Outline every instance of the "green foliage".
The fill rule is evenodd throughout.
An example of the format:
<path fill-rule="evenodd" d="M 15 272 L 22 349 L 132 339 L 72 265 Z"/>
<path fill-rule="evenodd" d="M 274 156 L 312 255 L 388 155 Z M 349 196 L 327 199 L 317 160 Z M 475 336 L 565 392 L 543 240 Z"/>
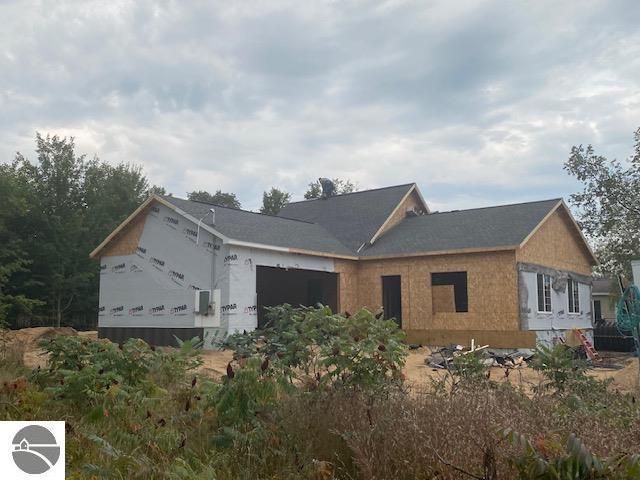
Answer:
<path fill-rule="evenodd" d="M 547 447 L 547 442 L 540 439 L 534 447 L 525 436 L 511 429 L 502 429 L 501 434 L 513 445 L 521 450 L 522 454 L 509 460 L 517 467 L 520 479 L 562 480 L 567 479 L 627 479 L 640 477 L 640 455 L 621 454 L 607 459 L 601 459 L 594 455 L 575 434 L 570 434 L 567 440 L 565 452 L 553 455 Z"/>
<path fill-rule="evenodd" d="M 203 202 L 230 208 L 239 209 L 241 208 L 241 204 L 234 193 L 222 192 L 221 190 L 217 190 L 213 195 L 206 191 L 194 191 L 186 193 L 189 200 Z"/>
<path fill-rule="evenodd" d="M 269 192 L 263 192 L 263 204 L 260 210 L 261 214 L 277 215 L 280 210 L 290 201 L 291 197 L 289 193 L 285 192 L 274 187 L 273 186 Z"/>
<path fill-rule="evenodd" d="M 335 188 L 334 195 L 349 193 L 357 191 L 357 186 L 348 179 L 332 178 Z M 317 180 L 308 184 L 308 188 L 304 195 L 304 199 L 314 199 L 322 197 L 322 187 L 318 179 Z"/>
<path fill-rule="evenodd" d="M 32 163 L 23 155 L 18 153 L 13 164 L 0 166 L 0 193 L 9 200 L 0 207 L 0 316 L 8 317 L 12 327 L 28 325 L 31 318 L 52 319 L 57 325 L 74 319 L 81 323 L 95 322 L 98 298 L 98 265 L 87 256 L 147 195 L 148 184 L 139 167 L 123 164 L 114 166 L 76 154 L 74 139 L 36 135 L 37 163 Z"/>
<path fill-rule="evenodd" d="M 575 350 L 563 344 L 558 344 L 552 347 L 539 343 L 534 352 L 534 358 L 531 364 L 532 369 L 540 372 L 547 380 L 543 387 L 547 389 L 553 389 L 559 392 L 563 392 L 571 386 L 591 381 L 586 374 L 588 364 L 583 360 L 577 357 Z"/>
<path fill-rule="evenodd" d="M 226 345 L 233 350 L 237 358 L 256 356 L 267 358 L 273 367 L 292 382 L 300 380 L 313 387 L 325 385 L 359 387 L 367 387 L 400 379 L 400 374 L 407 352 L 403 342 L 404 334 L 393 321 L 378 319 L 365 308 L 352 315 L 333 314 L 328 307 L 293 307 L 286 304 L 268 309 L 268 326 L 262 331 L 231 335 L 226 341 Z"/>
<path fill-rule="evenodd" d="M 602 272 L 630 274 L 630 260 L 640 256 L 640 127 L 634 134 L 635 145 L 633 154 L 627 163 L 616 159 L 610 160 L 603 156 L 597 155 L 591 145 L 573 147 L 569 158 L 564 166 L 565 170 L 583 184 L 582 192 L 571 195 L 570 201 L 578 210 L 578 217 L 580 225 L 587 235 L 596 242 L 598 256 L 601 263 L 599 267 Z"/>
<path fill-rule="evenodd" d="M 489 366 L 484 362 L 480 352 L 475 352 L 462 355 L 458 355 L 454 357 L 451 363 L 450 371 L 454 377 L 461 383 L 466 384 L 474 384 L 486 381 L 489 370 Z"/>

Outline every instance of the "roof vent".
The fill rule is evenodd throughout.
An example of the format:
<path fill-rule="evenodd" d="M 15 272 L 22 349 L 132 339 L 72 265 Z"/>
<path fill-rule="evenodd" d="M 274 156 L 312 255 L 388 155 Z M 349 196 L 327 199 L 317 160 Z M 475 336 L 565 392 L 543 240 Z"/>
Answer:
<path fill-rule="evenodd" d="M 424 215 L 424 211 L 419 207 L 415 206 L 406 210 L 406 217 L 415 217 Z"/>
<path fill-rule="evenodd" d="M 325 199 L 334 195 L 335 195 L 336 188 L 335 190 L 335 184 L 330 179 L 321 177 L 318 180 L 321 185 L 322 189 L 322 198 L 326 198 Z"/>

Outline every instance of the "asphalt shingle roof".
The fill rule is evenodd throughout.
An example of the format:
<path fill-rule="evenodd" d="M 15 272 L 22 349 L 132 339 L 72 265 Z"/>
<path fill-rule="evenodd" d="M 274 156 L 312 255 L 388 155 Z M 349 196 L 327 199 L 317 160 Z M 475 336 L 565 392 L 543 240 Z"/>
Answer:
<path fill-rule="evenodd" d="M 615 291 L 615 287 L 614 278 L 606 276 L 601 278 L 594 278 L 592 286 L 592 295 L 608 295 Z"/>
<path fill-rule="evenodd" d="M 373 256 L 454 250 L 470 248 L 487 248 L 512 246 L 520 244 L 561 199 L 542 201 L 430 214 L 414 217 L 406 217 L 396 226 L 384 234 L 372 245 L 367 247 L 360 252 L 360 256 Z"/>
<path fill-rule="evenodd" d="M 332 234 L 343 244 L 354 252 L 358 250 L 362 244 L 370 240 L 414 184 L 400 185 L 333 196 L 325 199 L 316 199 L 289 203 L 280 211 L 279 216 L 297 219 L 314 223 L 321 225 Z"/>
<path fill-rule="evenodd" d="M 204 223 L 213 227 L 208 210 L 214 206 L 216 213 L 215 229 L 230 238 L 241 241 L 341 255 L 362 256 L 386 256 L 466 249 L 477 249 L 515 246 L 520 244 L 558 203 L 560 199 L 429 214 L 413 217 L 406 217 L 397 225 L 378 238 L 372 246 L 368 244 L 358 252 L 361 245 L 372 237 L 413 184 L 335 196 L 324 200 L 319 199 L 288 204 L 277 217 L 168 196 L 162 198 L 196 218 L 205 217 Z"/>
<path fill-rule="evenodd" d="M 163 195 L 164 199 L 183 211 L 199 219 L 208 213 L 211 208 L 215 208 L 215 227 L 211 221 L 211 215 L 207 215 L 203 222 L 228 237 L 236 240 L 290 248 L 295 248 L 344 255 L 354 255 L 351 251 L 320 225 L 302 221 L 275 216 L 266 215 L 200 202 L 191 201 Z"/>

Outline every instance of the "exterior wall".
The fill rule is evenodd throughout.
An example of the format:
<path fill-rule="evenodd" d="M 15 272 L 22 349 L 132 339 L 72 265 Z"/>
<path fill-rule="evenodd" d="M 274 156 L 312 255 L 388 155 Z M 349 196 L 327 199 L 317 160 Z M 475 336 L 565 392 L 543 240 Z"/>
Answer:
<path fill-rule="evenodd" d="M 517 260 L 519 264 L 519 286 L 522 329 L 536 331 L 537 340 L 550 344 L 558 337 L 566 337 L 567 331 L 573 328 L 583 329 L 588 337 L 592 335 L 592 324 L 591 273 L 594 262 L 567 211 L 561 206 L 548 218 L 517 253 Z M 537 270 L 544 271 L 553 277 L 552 313 L 537 313 Z M 581 313 L 577 314 L 568 314 L 568 295 L 565 280 L 570 277 L 579 282 L 579 296 Z M 532 271 L 522 271 L 521 265 L 534 265 L 534 268 L 523 268 Z"/>
<path fill-rule="evenodd" d="M 202 229 L 196 246 L 197 226 L 162 205 L 154 204 L 139 220 L 109 247 L 107 253 L 121 253 L 101 257 L 99 327 L 104 329 L 116 327 L 133 328 L 137 327 L 158 328 L 193 328 L 203 326 L 194 312 L 197 289 L 226 289 L 224 277 L 220 276 L 222 272 L 221 241 Z M 216 315 L 207 318 L 209 324 L 214 324 Z M 131 252 L 138 229 L 137 243 Z"/>
<path fill-rule="evenodd" d="M 569 273 L 520 264 L 518 268 L 519 274 L 522 329 L 535 331 L 539 341 L 550 342 L 556 337 L 565 336 L 567 331 L 576 328 L 587 330 L 592 329 L 592 307 L 590 277 L 581 277 Z M 538 312 L 537 273 L 546 273 L 552 276 L 551 301 L 552 312 Z M 578 290 L 580 313 L 568 313 L 568 294 L 567 281 L 569 277 L 578 282 Z"/>
<path fill-rule="evenodd" d="M 519 318 L 516 263 L 514 251 L 443 255 L 379 260 L 361 260 L 357 269 L 357 290 L 351 283 L 341 281 L 341 307 L 348 305 L 354 310 L 363 306 L 372 310 L 380 310 L 382 301 L 382 275 L 401 275 L 402 295 L 402 313 L 403 329 L 407 332 L 409 341 L 438 345 L 453 343 L 469 343 L 471 338 L 488 343 L 496 348 L 521 347 L 532 347 L 535 343 L 535 334 L 531 332 L 521 332 Z M 433 313 L 431 283 L 431 272 L 467 271 L 468 312 L 443 312 Z M 354 268 L 342 261 L 336 270 L 352 273 Z M 357 302 L 344 299 L 354 295 L 356 290 Z"/>
<path fill-rule="evenodd" d="M 517 253 L 517 262 L 536 264 L 565 271 L 575 272 L 584 275 L 591 275 L 593 262 L 581 238 L 568 214 L 561 206 L 550 216 Z"/>
<path fill-rule="evenodd" d="M 615 321 L 616 317 L 615 309 L 616 307 L 616 299 L 613 295 L 603 294 L 593 294 L 593 301 L 600 301 L 601 307 L 601 311 L 602 319 L 607 322 L 611 323 Z"/>
<path fill-rule="evenodd" d="M 352 260 L 348 260 L 336 259 L 334 263 L 335 271 L 339 274 L 338 301 L 338 310 L 341 312 L 348 312 L 353 313 L 361 308 L 362 305 L 359 303 L 358 284 L 360 264 L 356 261 Z"/>
<path fill-rule="evenodd" d="M 230 333 L 245 330 L 249 331 L 257 328 L 256 267 L 263 266 L 304 269 L 330 272 L 334 272 L 334 260 L 326 257 L 319 257 L 228 245 L 228 249 L 223 259 L 223 276 L 228 279 L 228 290 L 221 308 L 222 328 Z"/>
<path fill-rule="evenodd" d="M 110 244 L 103 250 L 103 256 L 121 256 L 134 254 L 139 244 L 140 238 L 143 232 L 145 223 L 146 215 L 139 215 L 129 223 Z"/>
<path fill-rule="evenodd" d="M 412 208 L 420 209 L 424 209 L 422 202 L 419 196 L 414 189 L 408 197 L 401 202 L 398 209 L 391 216 L 384 227 L 381 231 L 381 234 L 389 230 L 399 223 L 405 218 L 407 210 L 414 209 Z"/>

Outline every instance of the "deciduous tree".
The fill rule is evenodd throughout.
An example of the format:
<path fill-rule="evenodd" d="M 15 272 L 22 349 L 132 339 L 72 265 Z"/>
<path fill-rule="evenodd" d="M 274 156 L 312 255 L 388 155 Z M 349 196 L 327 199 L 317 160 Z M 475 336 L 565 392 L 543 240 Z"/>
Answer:
<path fill-rule="evenodd" d="M 206 191 L 196 191 L 188 192 L 187 196 L 189 200 L 209 203 L 225 207 L 233 208 L 237 209 L 241 208 L 241 204 L 234 193 L 223 192 L 219 190 L 212 194 Z"/>
<path fill-rule="evenodd" d="M 274 187 L 273 186 L 269 192 L 263 192 L 263 204 L 260 210 L 261 213 L 266 214 L 273 215 L 277 215 L 280 210 L 290 201 L 290 194 L 279 189 Z"/>
<path fill-rule="evenodd" d="M 335 186 L 335 195 L 349 193 L 357 191 L 357 186 L 348 179 L 333 178 L 332 180 Z M 314 199 L 322 197 L 322 187 L 318 179 L 317 180 L 308 184 L 308 188 L 304 195 L 304 199 Z"/>
<path fill-rule="evenodd" d="M 640 127 L 634 134 L 635 141 L 634 152 L 628 160 L 620 161 L 616 159 L 610 160 L 603 156 L 596 154 L 592 146 L 574 146 L 564 168 L 581 182 L 583 187 L 582 191 L 571 195 L 570 202 L 577 210 L 579 224 L 584 231 L 593 241 L 601 264 L 600 269 L 605 272 L 630 274 L 630 259 L 640 258 Z"/>

